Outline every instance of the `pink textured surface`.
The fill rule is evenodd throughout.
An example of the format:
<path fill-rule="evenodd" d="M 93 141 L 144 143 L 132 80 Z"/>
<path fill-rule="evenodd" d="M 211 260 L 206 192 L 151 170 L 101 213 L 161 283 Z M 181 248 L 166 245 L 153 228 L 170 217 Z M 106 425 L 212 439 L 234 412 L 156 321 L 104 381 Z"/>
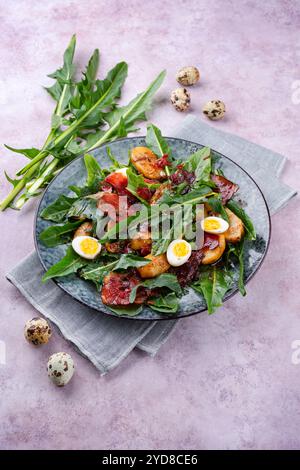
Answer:
<path fill-rule="evenodd" d="M 175 332 L 154 359 L 138 352 L 132 353 L 119 368 L 102 379 L 89 362 L 82 358 L 55 332 L 50 344 L 37 351 L 23 340 L 23 324 L 37 313 L 4 278 L 5 273 L 33 248 L 32 226 L 36 202 L 19 212 L 8 211 L 1 215 L 1 292 L 0 339 L 6 343 L 7 363 L 0 366 L 0 448 L 26 448 L 88 449 L 143 448 L 291 449 L 300 447 L 300 365 L 292 365 L 292 340 L 300 339 L 299 270 L 299 201 L 295 199 L 273 219 L 273 236 L 269 253 L 264 265 L 249 285 L 247 298 L 234 297 L 215 316 L 199 315 L 180 322 Z M 120 58 L 129 62 L 129 75 L 124 94 L 126 100 L 145 87 L 161 68 L 167 68 L 168 76 L 158 96 L 160 102 L 150 118 L 168 135 L 183 116 L 175 111 L 168 102 L 169 93 L 176 85 L 174 75 L 179 67 L 191 64 L 199 66 L 202 77 L 199 86 L 192 89 L 192 113 L 201 116 L 201 107 L 208 99 L 222 98 L 229 109 L 225 120 L 211 125 L 240 135 L 288 156 L 290 160 L 283 175 L 284 181 L 297 189 L 299 178 L 299 105 L 293 104 L 291 86 L 299 78 L 299 47 L 300 7 L 298 1 L 240 1 L 206 0 L 150 1 L 37 1 L 29 0 L 9 2 L 0 0 L 0 51 L 1 61 L 0 84 L 0 142 L 22 147 L 41 144 L 47 130 L 53 104 L 40 85 L 50 83 L 45 77 L 61 63 L 62 52 L 72 33 L 76 32 L 78 40 L 78 64 L 84 64 L 92 48 L 99 47 L 102 53 L 101 68 L 105 71 Z M 46 363 L 49 354 L 64 350 L 72 353 L 77 366 L 76 376 L 66 389 L 57 389 L 47 380 Z M 1 167 L 11 174 L 24 162 L 21 157 L 13 156 L 1 147 Z M 8 191 L 8 185 L 1 176 L 1 197 Z"/>

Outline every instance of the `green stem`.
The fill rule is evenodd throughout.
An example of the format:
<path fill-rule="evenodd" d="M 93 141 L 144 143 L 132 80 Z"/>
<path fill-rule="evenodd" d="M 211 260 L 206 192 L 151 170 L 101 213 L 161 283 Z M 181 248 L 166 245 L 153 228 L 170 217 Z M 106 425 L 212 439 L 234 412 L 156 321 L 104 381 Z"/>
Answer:
<path fill-rule="evenodd" d="M 0 210 L 3 211 L 8 207 L 15 198 L 25 186 L 28 180 L 35 172 L 39 165 L 37 164 L 31 168 L 22 179 L 17 184 L 4 200 L 2 202 L 0 206 Z"/>
<path fill-rule="evenodd" d="M 38 163 L 45 158 L 48 154 L 48 152 L 46 151 L 40 151 L 34 158 L 35 163 L 33 165 L 33 160 L 28 164 L 18 171 L 17 176 L 26 174 L 29 169 L 30 171 L 30 168 Z"/>
<path fill-rule="evenodd" d="M 27 183 L 29 178 L 31 178 L 35 172 L 38 167 L 38 162 L 30 168 L 23 177 L 2 202 L 0 206 L 0 210 L 3 211 L 6 209 L 19 193 L 20 193 Z M 53 131 L 51 131 L 48 136 L 43 146 L 41 151 L 38 155 L 43 152 L 45 147 L 49 144 L 53 137 Z"/>
<path fill-rule="evenodd" d="M 55 168 L 59 162 L 59 160 L 58 159 L 54 159 L 48 164 L 43 172 L 37 179 L 32 181 L 30 187 L 26 193 L 27 194 L 24 194 L 16 201 L 15 206 L 16 209 L 21 209 L 28 199 L 29 198 L 34 195 L 37 190 L 44 184 L 45 180 L 51 173 Z"/>

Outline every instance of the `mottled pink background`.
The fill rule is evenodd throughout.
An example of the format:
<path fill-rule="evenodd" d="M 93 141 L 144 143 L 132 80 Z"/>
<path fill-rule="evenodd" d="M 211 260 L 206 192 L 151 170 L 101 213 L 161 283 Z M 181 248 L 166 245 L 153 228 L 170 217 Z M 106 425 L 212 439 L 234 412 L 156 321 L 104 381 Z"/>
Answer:
<path fill-rule="evenodd" d="M 263 267 L 248 286 L 248 297 L 233 297 L 215 316 L 200 315 L 181 321 L 173 335 L 154 359 L 138 352 L 132 353 L 119 368 L 103 378 L 91 364 L 76 353 L 56 332 L 50 344 L 37 351 L 23 340 L 23 324 L 37 313 L 4 278 L 5 273 L 33 249 L 32 229 L 36 201 L 20 213 L 8 211 L 1 215 L 1 273 L 0 340 L 5 341 L 7 350 L 7 365 L 0 365 L 0 447 L 6 449 L 67 449 L 171 448 L 189 449 L 294 449 L 300 447 L 300 365 L 292 365 L 292 340 L 300 339 L 299 270 L 299 203 L 297 198 L 273 218 L 273 235 L 270 250 Z M 168 102 L 169 93 L 176 85 L 174 75 L 179 67 L 191 64 L 198 66 L 202 76 L 200 85 L 192 90 L 192 113 L 202 118 L 201 107 L 208 99 L 222 98 L 229 109 L 225 120 L 212 125 L 247 138 L 288 156 L 289 161 L 283 176 L 284 181 L 294 187 L 299 186 L 300 106 L 292 102 L 292 83 L 300 78 L 300 1 L 200 0 L 74 1 L 0 0 L 0 117 L 0 142 L 21 147 L 41 144 L 47 132 L 53 104 L 40 85 L 51 83 L 45 76 L 60 66 L 63 49 L 75 31 L 78 39 L 77 63 L 83 65 L 93 48 L 100 47 L 102 73 L 122 58 L 129 62 L 129 76 L 124 92 L 124 99 L 132 98 L 163 68 L 167 68 L 168 76 L 158 96 L 159 104 L 150 118 L 168 135 L 183 118 Z M 64 350 L 71 352 L 77 364 L 76 376 L 66 389 L 56 389 L 48 380 L 45 363 L 51 353 Z M 24 162 L 1 146 L 1 167 L 11 174 Z M 10 189 L 1 176 L 1 197 Z"/>

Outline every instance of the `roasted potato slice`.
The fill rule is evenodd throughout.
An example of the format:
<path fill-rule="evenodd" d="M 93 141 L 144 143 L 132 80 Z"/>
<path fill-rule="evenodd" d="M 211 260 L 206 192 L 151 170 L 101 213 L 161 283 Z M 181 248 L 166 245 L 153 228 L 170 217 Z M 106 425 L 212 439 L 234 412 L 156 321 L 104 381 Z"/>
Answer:
<path fill-rule="evenodd" d="M 105 246 L 106 250 L 110 253 L 120 253 L 121 251 L 121 247 L 119 242 L 118 241 L 116 242 L 110 242 L 112 243 L 106 242 L 104 246 Z"/>
<path fill-rule="evenodd" d="M 202 260 L 202 264 L 206 264 L 205 265 L 214 263 L 215 262 L 222 256 L 226 247 L 226 242 L 224 234 L 220 234 L 219 237 L 219 245 L 215 248 L 211 250 L 208 249 L 205 253 L 203 258 Z"/>
<path fill-rule="evenodd" d="M 168 270 L 170 266 L 167 260 L 166 254 L 162 254 L 160 255 L 154 256 L 150 254 L 145 257 L 145 259 L 149 259 L 152 261 L 146 265 L 139 268 L 138 269 L 139 274 L 143 278 L 153 278 L 167 271 L 169 271 Z"/>
<path fill-rule="evenodd" d="M 90 236 L 92 235 L 93 223 L 89 221 L 85 222 L 78 227 L 75 232 L 73 238 L 80 236 Z"/>
<path fill-rule="evenodd" d="M 230 209 L 226 208 L 225 209 L 229 219 L 229 229 L 224 233 L 226 241 L 232 243 L 238 243 L 243 237 L 245 232 L 243 223 L 240 218 L 235 215 Z"/>
<path fill-rule="evenodd" d="M 137 170 L 140 173 L 146 177 L 152 180 L 161 180 L 166 179 L 166 175 L 164 171 L 156 165 L 158 159 L 156 155 L 152 151 L 146 147 L 136 147 L 132 149 L 130 159 L 133 165 Z"/>
<path fill-rule="evenodd" d="M 151 244 L 152 244 L 150 232 L 148 230 L 146 231 L 142 231 L 136 234 L 130 242 L 130 247 L 134 250 L 142 250 L 146 248 L 151 248 Z M 151 251 L 151 249 L 148 250 Z"/>

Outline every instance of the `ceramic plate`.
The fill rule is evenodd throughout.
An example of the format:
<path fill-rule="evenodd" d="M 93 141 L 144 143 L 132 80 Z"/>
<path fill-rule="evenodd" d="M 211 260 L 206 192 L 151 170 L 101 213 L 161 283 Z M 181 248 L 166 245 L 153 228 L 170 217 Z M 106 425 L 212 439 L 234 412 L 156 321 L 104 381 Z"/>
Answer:
<path fill-rule="evenodd" d="M 236 196 L 252 219 L 257 233 L 257 241 L 245 243 L 245 283 L 255 274 L 262 263 L 267 252 L 270 238 L 271 227 L 269 211 L 263 194 L 253 179 L 239 166 L 225 156 L 213 151 L 213 154 L 219 157 L 218 166 L 222 168 L 226 177 L 239 184 L 239 190 Z M 62 245 L 52 248 L 45 247 L 39 240 L 39 234 L 51 223 L 42 219 L 40 215 L 43 209 L 55 200 L 61 193 L 69 196 L 74 194 L 67 188 L 71 185 L 83 185 L 86 178 L 86 172 L 83 159 L 79 157 L 73 161 L 61 172 L 52 181 L 43 195 L 37 210 L 34 232 L 37 253 L 44 268 L 47 269 L 58 261 L 65 255 L 66 245 Z M 57 278 L 56 282 L 58 286 L 75 299 L 99 312 L 110 315 L 117 316 L 102 304 L 100 295 L 92 283 L 83 280 L 74 274 L 63 278 Z M 139 315 L 129 319 L 140 320 L 153 320 L 176 319 L 185 317 L 205 311 L 206 307 L 205 301 L 190 288 L 180 301 L 180 309 L 176 316 L 167 316 L 154 311 L 145 306 Z M 128 151 L 134 147 L 145 145 L 144 137 L 134 137 L 120 140 L 101 147 L 92 152 L 103 167 L 112 165 L 105 152 L 108 145 L 121 163 L 128 164 Z M 183 159 L 204 146 L 192 142 L 174 138 L 167 138 L 175 158 Z M 238 270 L 236 270 L 233 288 L 226 295 L 225 300 L 229 298 L 238 292 L 237 284 Z"/>

